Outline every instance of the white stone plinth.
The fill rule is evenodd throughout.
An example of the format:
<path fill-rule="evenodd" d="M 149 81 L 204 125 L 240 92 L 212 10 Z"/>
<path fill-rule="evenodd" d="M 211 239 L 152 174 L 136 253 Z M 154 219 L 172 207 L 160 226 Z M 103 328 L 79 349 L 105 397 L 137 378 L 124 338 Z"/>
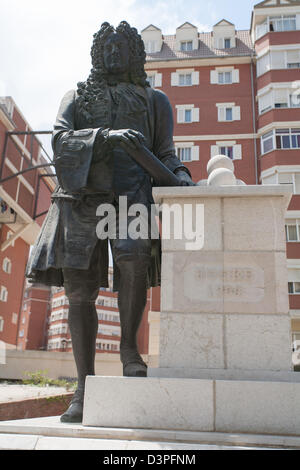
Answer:
<path fill-rule="evenodd" d="M 162 213 L 163 224 L 169 223 L 170 238 L 162 241 L 161 307 L 160 322 L 159 366 L 162 370 L 195 369 L 221 369 L 235 371 L 292 371 L 290 322 L 287 278 L 286 245 L 284 226 L 284 217 L 291 195 L 288 189 L 278 185 L 269 186 L 241 186 L 170 188 L 155 188 L 153 194 L 156 203 L 163 204 Z M 193 207 L 191 213 L 195 217 L 197 207 L 201 205 L 204 209 L 204 223 L 202 229 L 205 243 L 200 248 L 188 243 L 190 232 L 184 232 L 183 239 L 177 239 L 179 229 L 169 214 L 172 207 L 181 207 L 181 214 L 177 211 L 182 221 L 186 221 L 184 212 L 189 204 Z M 199 225 L 193 220 L 193 231 Z M 157 370 L 157 376 L 162 377 L 161 373 Z M 152 369 L 151 375 L 156 375 Z"/>
<path fill-rule="evenodd" d="M 300 383 L 292 382 L 237 380 L 182 379 L 150 378 L 97 377 L 88 376 L 86 382 L 83 425 L 90 426 L 149 429 L 232 433 L 235 432 L 292 435 L 300 435 Z"/>
<path fill-rule="evenodd" d="M 86 382 L 83 424 L 90 426 L 123 427 L 183 430 L 190 430 L 213 431 L 213 382 L 209 380 L 177 379 L 109 377 L 88 376 Z"/>

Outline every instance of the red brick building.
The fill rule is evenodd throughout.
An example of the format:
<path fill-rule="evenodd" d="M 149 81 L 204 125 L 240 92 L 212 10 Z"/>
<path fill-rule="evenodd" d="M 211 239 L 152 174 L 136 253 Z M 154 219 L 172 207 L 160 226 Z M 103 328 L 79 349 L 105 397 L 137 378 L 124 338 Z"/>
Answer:
<path fill-rule="evenodd" d="M 225 154 L 234 160 L 236 177 L 250 184 L 288 184 L 294 192 L 286 216 L 288 284 L 292 322 L 293 340 L 300 340 L 300 1 L 290 0 L 264 0 L 253 7 L 250 31 L 238 31 L 232 23 L 224 19 L 217 23 L 211 32 L 200 34 L 195 26 L 187 22 L 178 27 L 174 35 L 166 35 L 156 26 L 150 25 L 141 32 L 147 51 L 146 69 L 151 85 L 164 91 L 170 99 L 174 116 L 174 142 L 178 156 L 189 168 L 195 181 L 207 178 L 206 167 L 210 157 L 219 154 Z M 151 313 L 159 310 L 159 289 L 155 289 L 152 296 Z"/>
<path fill-rule="evenodd" d="M 120 348 L 120 321 L 117 298 L 117 293 L 112 291 L 113 278 L 112 273 L 112 269 L 110 266 L 109 271 L 109 288 L 100 288 L 96 303 L 96 308 L 98 316 L 98 332 L 96 342 L 96 353 L 115 353 L 119 354 Z M 49 318 L 48 328 L 47 335 L 48 333 L 47 349 L 53 351 L 72 351 L 72 345 L 70 333 L 68 326 L 68 301 L 63 288 L 52 288 L 52 294 L 51 314 Z M 147 304 L 138 335 L 138 341 L 139 351 L 143 354 L 148 354 L 148 339 L 149 335 L 147 314 L 149 309 L 150 299 L 148 296 Z"/>
<path fill-rule="evenodd" d="M 179 25 L 173 35 L 166 35 L 156 26 L 150 25 L 141 32 L 147 51 L 146 69 L 151 86 L 162 90 L 168 95 L 173 109 L 174 119 L 174 142 L 178 156 L 189 168 L 195 181 L 207 178 L 206 167 L 210 157 L 223 153 L 234 160 L 236 177 L 250 184 L 289 184 L 294 192 L 286 216 L 288 284 L 292 322 L 293 340 L 300 339 L 300 1 L 286 0 L 266 0 L 253 7 L 250 30 L 236 30 L 235 25 L 225 19 L 218 22 L 210 32 L 202 33 L 189 21 Z M 97 309 L 99 317 L 98 352 L 119 352 L 120 328 L 115 294 L 110 290 L 99 290 Z M 54 289 L 48 329 L 48 350 L 70 350 L 71 345 L 67 322 L 67 301 L 63 289 Z M 32 174 L 25 177 L 11 180 L 0 188 L 0 197 L 4 194 L 9 205 L 24 218 L 26 213 L 33 240 L 39 228 L 32 211 L 34 206 L 28 195 L 30 185 L 36 184 Z M 158 318 L 154 313 L 160 310 L 160 289 L 156 288 L 151 290 L 139 334 L 139 345 L 142 353 L 148 353 L 148 329 L 147 316 Z M 4 145 L 6 129 L 26 128 L 21 116 L 7 106 L 7 111 L 0 121 L 0 152 Z M 15 306 L 0 317 L 0 336 L 2 321 L 15 325 L 5 340 L 10 344 L 15 344 L 20 315 L 17 300 Z M 11 290 L 8 271 L 12 255 L 11 246 L 0 254 L 0 264 L 5 266 L 0 285 Z M 29 239 L 25 228 L 22 237 L 16 238 L 15 246 L 26 259 Z M 6 174 L 19 167 L 10 145 L 12 156 L 4 166 Z M 47 208 L 47 187 L 43 185 L 43 196 L 38 199 L 38 213 Z M 15 137 L 14 142 L 28 151 L 29 142 L 25 138 Z M 2 225 L 1 244 L 7 246 L 6 237 L 10 226 Z M 8 303 L 0 302 L 0 308 Z M 4 288 L 2 298 L 6 296 Z M 3 118 L 6 123 L 2 128 Z"/>
<path fill-rule="evenodd" d="M 51 303 L 51 288 L 43 285 L 32 285 L 25 280 L 25 286 L 22 306 L 19 318 L 17 348 L 23 350 L 43 350 L 47 349 L 47 330 L 50 313 Z"/>
<path fill-rule="evenodd" d="M 14 348 L 18 345 L 20 320 L 22 309 L 22 300 L 24 288 L 24 275 L 30 247 L 35 241 L 50 203 L 50 195 L 54 188 L 54 178 L 44 176 L 50 171 L 48 167 L 29 171 L 4 180 L 32 166 L 46 163 L 46 159 L 40 142 L 11 97 L 0 97 L 0 181 L 0 241 L 0 340 L 4 342 L 7 348 Z M 42 331 L 36 324 L 34 328 L 29 330 L 38 338 L 42 337 Z M 34 339 L 29 341 L 27 345 L 31 344 L 40 347 L 39 339 Z"/>

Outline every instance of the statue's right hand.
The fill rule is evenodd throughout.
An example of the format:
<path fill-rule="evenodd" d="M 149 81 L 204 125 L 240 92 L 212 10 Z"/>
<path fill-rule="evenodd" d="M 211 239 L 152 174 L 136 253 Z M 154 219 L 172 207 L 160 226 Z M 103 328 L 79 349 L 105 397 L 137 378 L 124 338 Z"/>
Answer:
<path fill-rule="evenodd" d="M 110 144 L 114 146 L 118 146 L 119 145 L 126 149 L 127 148 L 137 149 L 145 144 L 145 137 L 140 132 L 130 129 L 120 129 L 116 130 L 110 130 L 108 133 L 108 137 L 107 139 Z"/>

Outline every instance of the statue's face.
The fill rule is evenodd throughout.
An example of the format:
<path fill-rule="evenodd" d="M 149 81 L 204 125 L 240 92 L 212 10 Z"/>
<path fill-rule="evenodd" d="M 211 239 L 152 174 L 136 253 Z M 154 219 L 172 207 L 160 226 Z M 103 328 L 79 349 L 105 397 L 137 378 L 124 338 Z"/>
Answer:
<path fill-rule="evenodd" d="M 129 47 L 127 39 L 122 34 L 116 33 L 111 33 L 104 44 L 104 64 L 107 71 L 114 74 L 123 73 L 129 70 Z"/>

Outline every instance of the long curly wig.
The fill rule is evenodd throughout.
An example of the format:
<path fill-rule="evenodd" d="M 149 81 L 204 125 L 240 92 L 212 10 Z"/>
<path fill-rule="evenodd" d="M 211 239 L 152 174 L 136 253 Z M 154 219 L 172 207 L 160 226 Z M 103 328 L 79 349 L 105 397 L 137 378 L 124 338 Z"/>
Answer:
<path fill-rule="evenodd" d="M 109 82 L 112 85 L 111 77 L 105 68 L 104 63 L 104 55 L 103 53 L 104 45 L 109 35 L 115 32 L 122 34 L 128 40 L 129 48 L 129 78 L 132 83 L 141 86 L 145 88 L 150 86 L 146 79 L 147 77 L 144 69 L 144 65 L 146 61 L 146 55 L 143 41 L 136 28 L 131 27 L 126 21 L 122 21 L 116 29 L 107 22 L 103 23 L 99 31 L 95 33 L 91 50 L 92 68 L 88 79 L 84 82 L 77 83 L 77 92 L 78 96 L 77 101 L 80 111 L 91 124 L 93 120 L 91 109 L 94 103 L 101 101 L 103 112 L 105 112 L 105 108 L 108 104 L 105 98 L 105 90 Z"/>

